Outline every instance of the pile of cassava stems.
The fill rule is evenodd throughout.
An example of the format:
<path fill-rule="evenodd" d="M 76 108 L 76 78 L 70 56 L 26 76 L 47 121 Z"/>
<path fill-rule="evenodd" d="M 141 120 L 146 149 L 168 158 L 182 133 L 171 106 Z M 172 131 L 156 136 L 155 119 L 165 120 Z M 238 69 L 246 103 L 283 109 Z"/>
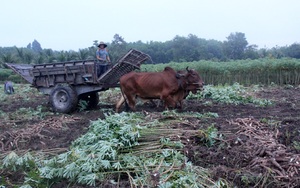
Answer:
<path fill-rule="evenodd" d="M 226 141 L 231 144 L 232 147 L 239 147 L 243 149 L 245 155 L 251 159 L 249 164 L 245 168 L 251 171 L 258 171 L 266 173 L 270 173 L 275 179 L 279 181 L 294 182 L 300 182 L 300 155 L 292 152 L 283 144 L 279 143 L 278 138 L 279 132 L 277 128 L 275 131 L 270 129 L 267 124 L 262 123 L 259 121 L 252 118 L 237 118 L 237 119 L 228 121 L 229 125 L 233 127 L 236 131 L 232 132 L 234 135 L 231 140 Z"/>

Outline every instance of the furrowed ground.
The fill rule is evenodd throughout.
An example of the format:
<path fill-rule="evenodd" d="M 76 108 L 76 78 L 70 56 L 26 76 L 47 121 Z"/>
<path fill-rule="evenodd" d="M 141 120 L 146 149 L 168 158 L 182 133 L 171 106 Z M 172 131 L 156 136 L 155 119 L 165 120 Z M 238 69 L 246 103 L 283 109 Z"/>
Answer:
<path fill-rule="evenodd" d="M 184 165 L 190 162 L 207 173 L 207 182 L 202 183 L 207 187 L 214 185 L 218 187 L 297 187 L 300 183 L 300 133 L 300 87 L 290 86 L 281 87 L 277 86 L 263 87 L 254 86 L 246 88 L 235 84 L 234 86 L 218 87 L 207 86 L 201 95 L 189 96 L 185 101 L 183 109 L 164 111 L 162 107 L 156 107 L 152 104 L 138 104 L 136 114 L 142 118 L 141 126 L 151 124 L 154 130 L 150 140 L 150 134 L 141 134 L 139 142 L 149 144 L 145 146 L 141 145 L 134 150 L 146 152 L 150 143 L 164 139 L 165 144 L 168 140 L 181 142 L 182 146 L 178 151 L 188 158 Z M 2 161 L 0 167 L 0 185 L 11 187 L 24 185 L 25 178 L 32 175 L 25 170 L 14 170 L 12 165 L 4 165 L 5 161 L 13 152 L 19 156 L 22 156 L 29 152 L 34 156 L 41 155 L 48 159 L 69 151 L 73 142 L 89 131 L 90 122 L 114 116 L 114 105 L 120 95 L 119 89 L 115 89 L 100 93 L 100 102 L 97 109 L 85 109 L 84 105 L 79 106 L 76 112 L 69 114 L 57 114 L 51 111 L 48 102 L 48 98 L 27 85 L 17 85 L 15 95 L 5 95 L 0 91 L 1 98 L 0 109 L 0 156 Z M 105 177 L 106 181 L 85 182 L 80 179 L 64 177 L 58 180 L 52 181 L 51 187 L 111 187 L 156 186 L 167 187 L 174 184 L 176 173 L 186 167 L 175 168 L 176 164 L 170 164 L 164 170 L 165 161 L 168 157 L 156 161 L 156 168 L 149 171 L 150 166 L 142 166 L 149 176 L 136 182 L 133 172 L 128 173 L 124 172 L 112 173 L 110 177 Z M 161 176 L 156 180 L 153 175 L 156 169 Z M 26 183 L 32 185 L 28 178 Z M 118 126 L 124 126 L 121 122 Z M 162 147 L 156 147 L 156 151 Z M 40 174 L 36 178 L 40 180 Z M 107 181 L 112 179 L 116 181 Z"/>

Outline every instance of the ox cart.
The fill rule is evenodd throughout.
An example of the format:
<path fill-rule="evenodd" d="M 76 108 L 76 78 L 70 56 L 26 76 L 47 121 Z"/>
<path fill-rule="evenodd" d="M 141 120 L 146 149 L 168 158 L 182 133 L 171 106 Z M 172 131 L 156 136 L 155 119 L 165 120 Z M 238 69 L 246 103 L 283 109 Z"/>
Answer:
<path fill-rule="evenodd" d="M 86 100 L 90 106 L 97 106 L 99 99 L 98 92 L 104 91 L 113 87 L 118 87 L 120 77 L 136 69 L 139 69 L 141 64 L 150 58 L 148 55 L 137 50 L 132 49 L 118 60 L 114 65 L 101 75 L 97 74 L 100 68 L 99 63 L 95 60 L 73 61 L 56 63 L 32 65 L 24 64 L 5 64 L 9 67 L 41 92 L 49 96 L 49 101 L 54 111 L 64 113 L 69 113 L 77 107 L 79 100 Z"/>

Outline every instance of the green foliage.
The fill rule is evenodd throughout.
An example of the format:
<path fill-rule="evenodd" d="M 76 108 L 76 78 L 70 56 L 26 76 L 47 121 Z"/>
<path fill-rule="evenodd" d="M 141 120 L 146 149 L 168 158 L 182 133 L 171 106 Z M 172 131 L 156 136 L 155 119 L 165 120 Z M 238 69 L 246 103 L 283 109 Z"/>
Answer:
<path fill-rule="evenodd" d="M 300 44 L 295 43 L 291 45 L 287 48 L 288 50 L 287 49 L 288 56 L 291 56 L 289 57 L 300 59 Z"/>
<path fill-rule="evenodd" d="M 190 99 L 211 99 L 216 102 L 228 104 L 237 104 L 235 105 L 242 104 L 246 104 L 251 103 L 260 106 L 267 106 L 272 104 L 271 100 L 265 99 L 259 99 L 252 96 L 247 93 L 252 91 L 247 90 L 247 88 L 237 83 L 236 83 L 231 86 L 219 86 L 215 87 L 211 85 L 209 85 L 205 86 L 203 91 L 200 93 L 195 94 L 191 94 L 187 97 Z"/>
<path fill-rule="evenodd" d="M 30 187 L 39 187 L 44 188 L 49 187 L 46 182 L 42 179 L 40 178 L 40 174 L 38 168 L 39 163 L 37 158 L 33 157 L 29 152 L 24 154 L 23 156 L 19 156 L 14 152 L 12 152 L 9 154 L 4 158 L 0 167 L 0 169 L 8 169 L 14 171 L 24 171 L 24 172 L 27 177 L 25 179 L 24 183 L 23 188 Z M 7 184 L 4 180 L 3 185 Z"/>
<path fill-rule="evenodd" d="M 6 79 L 15 83 L 26 83 L 28 82 L 24 80 L 21 76 L 16 74 L 13 74 L 11 75 Z"/>
<path fill-rule="evenodd" d="M 85 111 L 88 107 L 88 102 L 84 100 L 79 100 L 78 105 L 79 106 L 79 110 L 80 112 Z"/>
<path fill-rule="evenodd" d="M 120 176 L 127 176 L 132 187 L 141 187 L 145 185 L 152 187 L 207 187 L 215 185 L 221 185 L 226 186 L 226 182 L 221 181 L 213 182 L 209 177 L 209 173 L 206 169 L 194 166 L 189 162 L 181 151 L 184 145 L 179 141 L 172 141 L 167 137 L 162 137 L 157 143 L 159 147 L 155 150 L 151 149 L 150 142 L 143 146 L 139 143 L 139 139 L 143 137 L 142 130 L 153 130 L 153 125 L 149 122 L 150 127 L 148 128 L 143 119 L 143 115 L 136 113 L 119 113 L 121 114 L 107 115 L 105 120 L 96 120 L 91 123 L 89 131 L 73 142 L 69 151 L 58 155 L 46 160 L 41 157 L 33 157 L 28 154 L 21 157 L 17 155 L 13 152 L 4 158 L 0 169 L 19 170 L 23 170 L 26 176 L 23 187 L 46 187 L 62 179 L 66 179 L 71 182 L 83 184 L 90 186 L 96 186 L 97 182 L 110 180 L 110 182 L 117 182 Z M 208 143 L 213 144 L 215 130 L 212 126 L 205 131 Z M 139 147 L 144 147 L 144 150 L 135 150 Z M 176 117 L 176 114 L 171 113 Z M 171 114 L 166 114 L 167 117 Z"/>
<path fill-rule="evenodd" d="M 52 114 L 52 113 L 46 110 L 45 111 L 45 106 L 41 105 L 39 105 L 35 108 L 27 107 L 29 108 L 22 107 L 18 109 L 17 108 L 14 112 L 8 113 L 3 112 L 5 111 L 0 110 L 0 118 L 4 119 L 5 120 L 19 120 L 26 121 L 24 120 L 42 119 L 46 116 Z M 6 95 L 2 89 L 0 91 L 0 101 L 2 104 L 9 103 L 16 100 L 27 102 L 31 102 L 32 100 L 36 100 L 33 96 L 41 95 L 37 90 L 33 88 L 28 84 L 14 84 L 15 93 L 11 95 Z"/>
<path fill-rule="evenodd" d="M 224 42 L 225 52 L 228 58 L 231 59 L 243 59 L 245 50 L 248 44 L 247 39 L 246 41 L 245 35 L 244 33 L 236 32 L 237 33 L 232 33 L 227 37 L 227 41 Z"/>
<path fill-rule="evenodd" d="M 176 36 L 172 39 L 164 42 L 154 41 L 147 42 L 145 43 L 141 41 L 131 42 L 126 42 L 124 38 L 118 34 L 113 34 L 113 39 L 111 43 L 105 42 L 108 44 L 108 48 L 112 61 L 114 62 L 130 49 L 133 48 L 140 50 L 150 55 L 153 61 L 148 63 L 156 63 L 183 62 L 190 62 L 203 60 L 220 61 L 227 61 L 230 59 L 254 59 L 270 57 L 275 58 L 290 57 L 299 59 L 300 55 L 299 49 L 299 44 L 295 43 L 289 46 L 281 47 L 275 47 L 271 49 L 258 49 L 256 44 L 248 45 L 245 33 L 235 32 L 229 35 L 225 41 L 209 40 L 199 37 L 193 34 L 189 34 L 188 36 Z M 29 63 L 34 64 L 49 63 L 85 59 L 95 59 L 95 53 L 97 49 L 98 40 L 94 40 L 91 46 L 77 51 L 57 51 L 54 49 L 42 49 L 41 45 L 36 39 L 33 42 L 28 44 L 27 47 L 18 48 L 14 47 L 0 47 L 0 67 L 4 65 L 4 63 Z"/>
<path fill-rule="evenodd" d="M 10 51 L 6 52 L 6 51 L 1 54 L 1 47 L 0 50 L 0 68 L 4 68 L 5 67 L 5 63 L 14 63 L 16 62 L 16 58 L 15 55 L 11 52 Z"/>
<path fill-rule="evenodd" d="M 33 100 L 35 100 L 31 97 L 34 95 L 42 95 L 34 88 L 30 87 L 30 85 L 28 84 L 14 84 L 13 86 L 16 94 L 10 95 L 5 94 L 3 89 L 0 89 L 0 102 L 5 103 L 9 102 L 10 101 L 14 101 L 16 97 L 17 98 L 20 100 L 28 101 Z"/>
<path fill-rule="evenodd" d="M 266 85 L 270 85 L 274 83 L 278 85 L 283 85 L 287 84 L 294 85 L 300 85 L 300 60 L 287 58 L 277 59 L 263 58 L 265 59 L 245 60 L 234 61 L 224 62 L 203 61 L 188 62 L 176 63 L 172 62 L 167 64 L 146 65 L 142 65 L 142 71 L 149 71 L 153 72 L 162 71 L 166 66 L 170 66 L 176 70 L 183 70 L 187 67 L 197 70 L 206 84 L 218 85 L 222 85 L 227 84 L 231 85 L 237 82 L 243 85 L 260 84 Z"/>
<path fill-rule="evenodd" d="M 18 119 L 26 120 L 39 119 L 43 119 L 45 116 L 50 114 L 50 112 L 44 110 L 43 106 L 39 105 L 36 109 L 30 108 L 32 107 L 26 108 L 20 108 L 14 112 L 9 114 L 8 118 L 11 119 L 15 120 Z"/>
<path fill-rule="evenodd" d="M 202 113 L 196 112 L 183 112 L 179 113 L 175 110 L 166 110 L 168 111 L 163 111 L 161 114 L 164 116 L 169 118 L 172 117 L 176 119 L 182 120 L 182 119 L 187 117 L 204 118 L 217 118 L 218 116 L 218 114 L 217 113 L 209 112 L 201 114 Z"/>
<path fill-rule="evenodd" d="M 255 84 L 264 84 L 268 85 L 273 82 L 280 85 L 287 84 L 297 85 L 300 84 L 299 65 L 300 50 L 300 45 L 296 43 L 286 47 L 258 50 L 256 45 L 248 45 L 246 38 L 244 33 L 232 33 L 227 37 L 227 41 L 207 40 L 196 36 L 190 33 L 187 37 L 181 36 L 176 36 L 171 40 L 164 42 L 156 42 L 152 41 L 145 43 L 140 41 L 127 43 L 124 38 L 115 33 L 112 43 L 108 43 L 108 48 L 112 61 L 115 62 L 131 48 L 138 49 L 148 54 L 153 58 L 147 62 L 153 64 L 144 68 L 148 71 L 154 71 L 161 70 L 166 66 L 165 62 L 169 65 L 174 65 L 177 70 L 183 69 L 187 66 L 194 68 L 201 73 L 205 83 L 214 85 L 223 84 L 232 84 L 236 82 L 246 85 Z M 20 48 L 12 47 L 0 48 L 0 68 L 5 67 L 5 63 L 17 63 L 32 64 L 51 63 L 76 60 L 95 59 L 95 53 L 97 48 L 94 40 L 94 45 L 77 51 L 57 51 L 50 49 L 42 49 L 39 42 L 35 41 L 26 48 Z M 20 82 L 20 77 L 10 77 L 13 81 Z M 161 64 L 157 66 L 163 68 L 150 68 L 155 64 Z M 0 73 L 0 82 L 8 77 L 1 78 L 1 70 Z M 177 66 L 173 62 L 180 62 Z M 296 59 L 288 59 L 290 58 L 298 58 Z M 237 61 L 229 61 L 232 59 Z"/>
<path fill-rule="evenodd" d="M 9 80 L 8 78 L 12 75 L 13 71 L 10 69 L 1 69 L 0 67 L 0 81 L 4 81 L 2 82 Z"/>
<path fill-rule="evenodd" d="M 122 114 L 107 116 L 105 120 L 99 120 L 92 122 L 89 132 L 79 138 L 73 143 L 70 151 L 59 155 L 45 162 L 46 166 L 40 168 L 41 176 L 48 179 L 59 178 L 66 178 L 82 184 L 86 184 L 91 186 L 95 185 L 96 180 L 103 180 L 102 173 L 117 170 L 125 164 L 121 161 L 119 161 L 119 152 L 123 149 L 136 145 L 139 134 L 138 130 L 140 129 L 139 124 L 141 120 L 139 116 L 135 114 Z"/>
<path fill-rule="evenodd" d="M 293 141 L 293 147 L 298 151 L 300 151 L 300 142 L 296 141 Z"/>
<path fill-rule="evenodd" d="M 267 124 L 269 126 L 274 129 L 278 129 L 280 127 L 281 123 L 281 121 L 275 120 L 271 118 L 271 119 L 266 118 L 262 118 L 261 120 L 260 118 L 260 122 Z"/>
<path fill-rule="evenodd" d="M 217 132 L 218 133 L 217 127 L 216 129 L 214 126 L 215 125 L 212 125 L 210 126 L 206 129 L 205 130 L 201 130 L 201 133 L 204 134 L 204 135 L 205 136 L 200 139 L 205 143 L 206 143 L 207 146 L 213 146 L 215 144 L 216 140 L 216 139 L 218 136 Z"/>

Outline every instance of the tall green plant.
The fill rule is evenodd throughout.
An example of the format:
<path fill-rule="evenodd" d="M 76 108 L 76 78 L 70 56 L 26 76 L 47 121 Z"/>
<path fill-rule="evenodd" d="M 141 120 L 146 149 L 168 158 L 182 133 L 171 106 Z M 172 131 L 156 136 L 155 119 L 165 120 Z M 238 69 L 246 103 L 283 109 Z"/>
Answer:
<path fill-rule="evenodd" d="M 201 61 L 193 62 L 187 62 L 177 63 L 173 62 L 166 64 L 161 64 L 149 65 L 151 64 L 142 65 L 142 71 L 162 71 L 166 66 L 170 66 L 177 70 L 185 70 L 186 66 L 192 68 L 198 71 L 206 84 L 219 85 L 239 83 L 243 85 L 259 84 L 268 85 L 274 83 L 280 85 L 290 84 L 291 85 L 300 85 L 300 60 L 296 59 L 286 58 L 278 59 L 262 58 L 264 59 L 249 60 L 251 59 L 226 62 Z"/>
<path fill-rule="evenodd" d="M 15 56 L 11 53 L 4 53 L 6 54 L 1 54 L 0 57 L 0 67 L 4 68 L 5 66 L 6 68 L 5 63 L 17 63 L 17 60 Z"/>

